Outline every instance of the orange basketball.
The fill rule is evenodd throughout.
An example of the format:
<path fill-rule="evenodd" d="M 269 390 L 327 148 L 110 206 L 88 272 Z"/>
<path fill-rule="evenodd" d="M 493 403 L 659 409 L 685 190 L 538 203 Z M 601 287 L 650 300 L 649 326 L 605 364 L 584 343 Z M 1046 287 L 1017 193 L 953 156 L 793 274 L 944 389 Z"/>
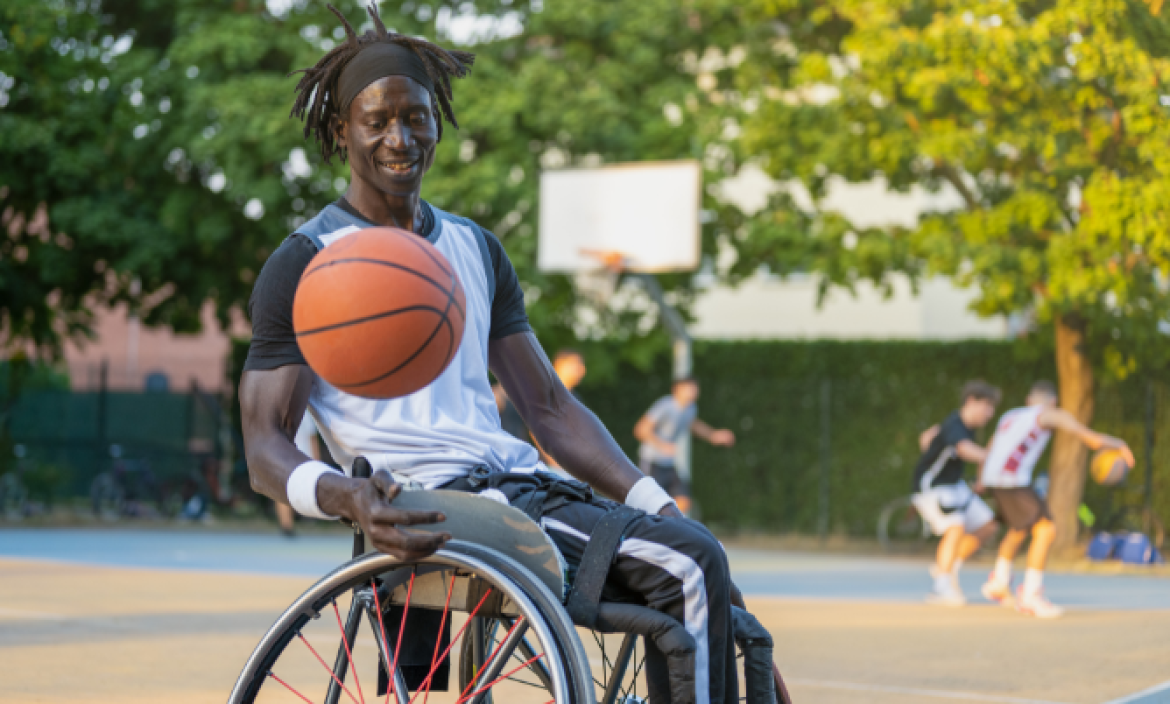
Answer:
<path fill-rule="evenodd" d="M 328 383 L 348 393 L 368 398 L 394 398 L 411 394 L 428 385 L 444 371 L 458 350 L 464 331 L 466 300 L 461 284 L 448 260 L 425 238 L 394 228 L 369 228 L 347 236 L 318 253 L 310 262 L 299 282 L 293 306 L 293 323 L 300 349 L 313 370 Z"/>
<path fill-rule="evenodd" d="M 1128 473 L 1130 468 L 1119 449 L 1105 449 L 1097 452 L 1092 459 L 1090 469 L 1091 476 L 1097 483 L 1108 486 L 1115 485 L 1121 482 Z"/>

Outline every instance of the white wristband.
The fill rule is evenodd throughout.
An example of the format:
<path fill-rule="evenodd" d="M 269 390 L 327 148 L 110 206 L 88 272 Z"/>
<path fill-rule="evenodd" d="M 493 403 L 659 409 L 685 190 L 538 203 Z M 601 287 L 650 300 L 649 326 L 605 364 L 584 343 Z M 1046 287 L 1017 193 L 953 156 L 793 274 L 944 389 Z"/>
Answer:
<path fill-rule="evenodd" d="M 327 473 L 341 474 L 337 470 L 320 461 L 312 460 L 299 465 L 289 477 L 286 486 L 286 490 L 290 505 L 298 513 L 304 516 L 324 520 L 336 520 L 338 516 L 331 516 L 323 512 L 318 505 L 316 489 L 321 476 Z"/>
<path fill-rule="evenodd" d="M 675 503 L 667 492 L 651 477 L 643 477 L 629 491 L 625 500 L 625 504 L 634 508 L 640 509 L 651 515 L 656 515 L 664 506 Z"/>

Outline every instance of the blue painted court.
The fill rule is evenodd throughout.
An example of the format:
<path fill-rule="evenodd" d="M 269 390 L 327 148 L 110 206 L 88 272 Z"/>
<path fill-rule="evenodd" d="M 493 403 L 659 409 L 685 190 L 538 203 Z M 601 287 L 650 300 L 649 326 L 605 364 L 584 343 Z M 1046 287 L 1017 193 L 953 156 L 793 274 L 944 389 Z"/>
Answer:
<path fill-rule="evenodd" d="M 349 558 L 350 541 L 346 533 L 303 535 L 290 539 L 271 533 L 239 533 L 205 530 L 51 529 L 0 529 L 0 557 L 48 560 L 114 566 L 314 577 L 321 576 Z M 929 585 L 926 559 L 847 556 L 730 548 L 729 553 L 734 579 L 748 595 L 848 601 L 910 603 L 921 602 Z M 1046 578 L 1046 590 L 1053 602 L 1072 608 L 1103 610 L 1170 610 L 1170 578 L 1131 575 L 1115 576 L 1055 573 Z M 963 571 L 963 587 L 971 601 L 980 602 L 978 590 L 989 568 L 976 564 Z"/>

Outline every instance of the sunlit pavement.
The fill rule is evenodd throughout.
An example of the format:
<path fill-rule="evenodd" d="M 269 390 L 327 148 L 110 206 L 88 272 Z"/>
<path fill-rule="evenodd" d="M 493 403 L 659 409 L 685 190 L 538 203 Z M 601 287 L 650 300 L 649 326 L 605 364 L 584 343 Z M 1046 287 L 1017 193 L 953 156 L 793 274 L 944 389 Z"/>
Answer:
<path fill-rule="evenodd" d="M 1125 697 L 1170 680 L 1170 578 L 1057 574 L 1049 578 L 1048 591 L 1053 601 L 1073 607 L 1063 620 L 1047 622 L 1025 618 L 1007 609 L 978 603 L 977 593 L 985 568 L 969 570 L 963 583 L 972 605 L 960 610 L 922 605 L 926 561 L 732 549 L 729 553 L 735 578 L 777 640 L 776 656 L 799 704 L 841 702 L 1058 702 L 1096 704 L 1107 702 L 1170 702 L 1170 688 L 1132 699 Z M 343 533 L 285 538 L 274 535 L 186 531 L 0 529 L 0 702 L 222 702 L 249 652 L 278 613 L 310 583 L 348 557 L 349 541 Z"/>

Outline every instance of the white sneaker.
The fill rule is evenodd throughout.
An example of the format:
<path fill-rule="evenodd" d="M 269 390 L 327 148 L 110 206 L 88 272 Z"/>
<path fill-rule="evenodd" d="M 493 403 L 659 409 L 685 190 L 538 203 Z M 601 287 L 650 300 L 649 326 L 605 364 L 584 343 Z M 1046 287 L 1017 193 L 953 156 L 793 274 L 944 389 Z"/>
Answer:
<path fill-rule="evenodd" d="M 1023 614 L 1045 619 L 1058 618 L 1064 614 L 1064 609 L 1054 605 L 1040 592 L 1030 595 L 1025 595 L 1021 586 L 1018 591 L 1018 597 L 1016 601 L 1016 610 Z"/>
<path fill-rule="evenodd" d="M 943 580 L 936 579 L 934 587 L 928 595 L 926 599 L 927 603 L 944 606 L 953 607 L 960 607 L 965 605 L 967 601 L 959 587 L 957 578 L 950 576 Z"/>
<path fill-rule="evenodd" d="M 1011 607 L 1015 605 L 1015 599 L 1012 592 L 1010 583 L 1005 584 L 990 578 L 987 582 L 982 585 L 981 590 L 982 595 L 990 601 L 996 602 L 1007 607 Z"/>

